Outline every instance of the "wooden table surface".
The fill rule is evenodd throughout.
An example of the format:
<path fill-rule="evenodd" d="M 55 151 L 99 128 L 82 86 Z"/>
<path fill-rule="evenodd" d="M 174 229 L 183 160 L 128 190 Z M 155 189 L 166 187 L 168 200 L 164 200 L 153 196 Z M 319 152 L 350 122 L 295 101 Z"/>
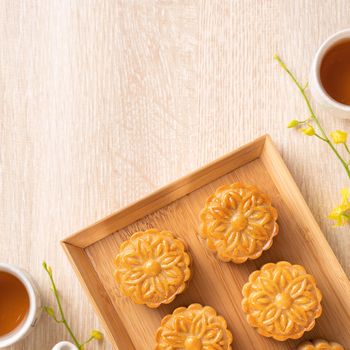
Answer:
<path fill-rule="evenodd" d="M 91 328 L 100 328 L 99 323 L 59 244 L 61 239 L 183 175 L 264 133 L 271 134 L 330 244 L 346 272 L 350 275 L 350 226 L 336 230 L 325 217 L 339 199 L 339 189 L 350 184 L 340 164 L 324 144 L 286 128 L 289 119 L 307 117 L 307 112 L 299 93 L 273 59 L 273 53 L 279 53 L 302 80 L 307 80 L 311 60 L 317 48 L 327 36 L 349 25 L 350 8 L 347 0 L 310 1 L 169 1 L 137 0 L 133 1 L 3 0 L 0 4 L 0 199 L 0 261 L 25 267 L 38 281 L 45 305 L 53 303 L 47 278 L 40 265 L 45 258 L 53 268 L 67 314 L 80 338 L 87 336 Z M 55 324 L 44 315 L 34 333 L 11 350 L 46 350 L 68 336 L 62 326 Z M 350 131 L 350 122 L 336 119 L 326 112 L 316 108 L 323 123 L 329 131 L 337 128 Z M 113 349 L 106 340 L 103 344 L 94 344 L 88 349 Z"/>

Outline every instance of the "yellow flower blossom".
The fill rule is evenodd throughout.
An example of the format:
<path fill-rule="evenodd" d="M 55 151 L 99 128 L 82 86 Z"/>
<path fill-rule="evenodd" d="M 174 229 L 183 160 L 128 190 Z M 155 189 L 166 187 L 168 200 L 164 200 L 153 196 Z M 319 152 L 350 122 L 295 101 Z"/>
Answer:
<path fill-rule="evenodd" d="M 341 144 L 341 143 L 345 144 L 347 141 L 347 132 L 339 130 L 337 130 L 332 132 L 331 131 L 330 135 L 332 139 L 335 144 Z"/>
<path fill-rule="evenodd" d="M 302 129 L 302 131 L 305 135 L 310 136 L 314 136 L 315 134 L 315 130 L 313 126 L 310 125 L 306 128 Z"/>
<path fill-rule="evenodd" d="M 290 121 L 287 127 L 289 128 L 293 128 L 299 125 L 300 124 L 298 120 L 294 119 Z"/>
<path fill-rule="evenodd" d="M 92 330 L 91 334 L 91 338 L 98 340 L 102 340 L 103 339 L 103 335 L 100 331 L 96 330 Z"/>
<path fill-rule="evenodd" d="M 346 224 L 349 221 L 350 217 L 350 192 L 348 188 L 344 188 L 341 192 L 342 196 L 342 203 L 338 206 L 332 210 L 328 217 L 336 222 L 335 226 L 342 226 Z"/>

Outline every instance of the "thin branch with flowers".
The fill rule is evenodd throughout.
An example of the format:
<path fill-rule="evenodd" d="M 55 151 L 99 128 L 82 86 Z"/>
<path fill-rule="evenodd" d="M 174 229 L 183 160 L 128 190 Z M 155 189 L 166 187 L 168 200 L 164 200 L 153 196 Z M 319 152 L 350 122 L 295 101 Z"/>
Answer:
<path fill-rule="evenodd" d="M 332 131 L 328 137 L 319 119 L 316 115 L 313 109 L 310 101 L 306 93 L 309 84 L 302 85 L 295 76 L 289 69 L 281 58 L 276 54 L 274 58 L 286 72 L 295 84 L 300 92 L 307 106 L 309 113 L 309 117 L 304 120 L 292 119 L 288 125 L 288 128 L 297 128 L 303 133 L 308 136 L 314 136 L 329 146 L 341 163 L 347 174 L 350 180 L 350 149 L 347 143 L 348 133 L 341 130 Z M 336 222 L 336 226 L 344 226 L 350 219 L 350 192 L 348 188 L 344 188 L 341 192 L 342 196 L 342 200 L 341 204 L 332 210 L 328 217 Z M 344 158 L 338 150 L 337 147 L 339 144 L 345 148 L 348 158 Z"/>

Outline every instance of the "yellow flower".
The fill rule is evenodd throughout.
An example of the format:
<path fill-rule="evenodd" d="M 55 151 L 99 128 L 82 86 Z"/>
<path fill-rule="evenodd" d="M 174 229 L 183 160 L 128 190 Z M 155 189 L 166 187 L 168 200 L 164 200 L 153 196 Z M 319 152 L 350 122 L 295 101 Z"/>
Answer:
<path fill-rule="evenodd" d="M 314 136 L 315 134 L 315 130 L 313 126 L 310 125 L 306 128 L 302 129 L 302 131 L 305 135 L 310 136 Z"/>
<path fill-rule="evenodd" d="M 342 203 L 338 206 L 332 210 L 328 217 L 336 222 L 335 226 L 342 226 L 346 224 L 349 221 L 350 217 L 350 193 L 348 188 L 344 188 L 341 192 L 342 196 Z"/>
<path fill-rule="evenodd" d="M 289 128 L 293 128 L 299 125 L 299 121 L 295 119 L 294 119 L 290 121 L 287 127 Z"/>
<path fill-rule="evenodd" d="M 100 331 L 96 330 L 92 330 L 91 333 L 91 338 L 98 340 L 102 340 L 103 339 L 103 335 Z"/>
<path fill-rule="evenodd" d="M 343 131 L 339 130 L 338 130 L 331 132 L 330 135 L 332 139 L 335 144 L 341 144 L 341 143 L 345 144 L 347 141 L 347 133 Z"/>

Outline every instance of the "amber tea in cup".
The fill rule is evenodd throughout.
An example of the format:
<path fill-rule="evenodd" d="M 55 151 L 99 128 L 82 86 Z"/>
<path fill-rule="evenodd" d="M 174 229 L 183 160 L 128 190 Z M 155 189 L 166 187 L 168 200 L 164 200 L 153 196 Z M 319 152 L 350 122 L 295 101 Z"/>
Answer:
<path fill-rule="evenodd" d="M 330 47 L 323 57 L 320 68 L 320 77 L 323 87 L 330 97 L 338 102 L 346 105 L 350 105 L 350 39 L 343 39 Z"/>
<path fill-rule="evenodd" d="M 25 286 L 23 284 L 16 276 L 4 271 L 0 271 L 0 337 L 10 333 L 19 327 L 27 317 L 30 305 L 29 296 Z"/>

